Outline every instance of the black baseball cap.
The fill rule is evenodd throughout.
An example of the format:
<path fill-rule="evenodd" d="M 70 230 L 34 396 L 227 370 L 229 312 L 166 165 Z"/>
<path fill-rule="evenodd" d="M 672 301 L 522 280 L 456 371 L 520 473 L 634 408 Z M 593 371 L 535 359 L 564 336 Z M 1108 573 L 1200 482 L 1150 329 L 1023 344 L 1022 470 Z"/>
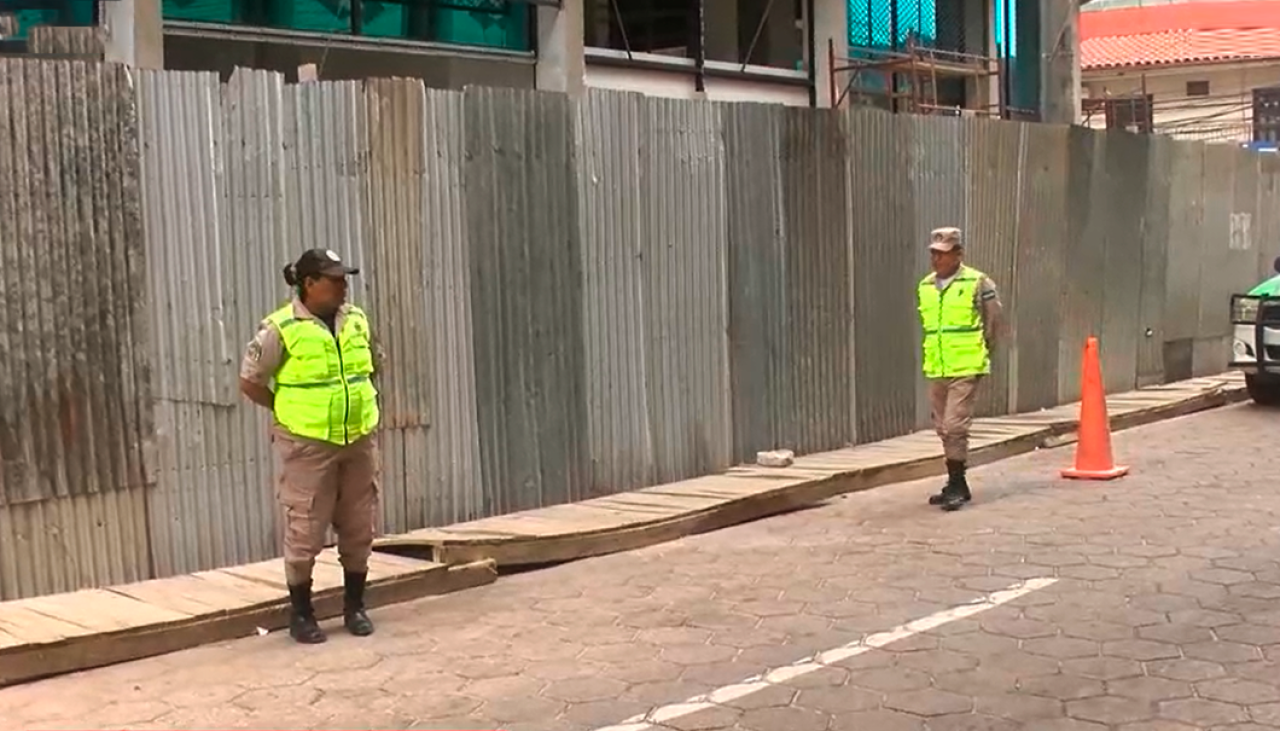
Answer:
<path fill-rule="evenodd" d="M 335 252 L 325 249 L 310 249 L 303 253 L 294 264 L 294 271 L 299 281 L 307 277 L 359 275 L 359 268 L 346 266 Z"/>

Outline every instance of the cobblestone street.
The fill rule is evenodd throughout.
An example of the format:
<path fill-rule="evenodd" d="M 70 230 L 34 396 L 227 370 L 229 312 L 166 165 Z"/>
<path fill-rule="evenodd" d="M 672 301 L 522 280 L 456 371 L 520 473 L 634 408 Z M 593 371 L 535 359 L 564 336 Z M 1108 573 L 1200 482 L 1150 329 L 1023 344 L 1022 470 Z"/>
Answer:
<path fill-rule="evenodd" d="M 1116 454 L 1133 474 L 1115 483 L 1066 483 L 1056 476 L 1072 457 L 1071 448 L 1040 452 L 971 471 L 975 502 L 950 515 L 924 504 L 941 479 L 886 487 L 815 508 L 632 552 L 502 578 L 490 587 L 374 611 L 378 634 L 358 640 L 333 627 L 328 644 L 302 648 L 276 633 L 0 690 L 0 728 L 9 729 L 505 729 L 509 731 L 598 731 L 659 709 L 660 728 L 759 731 L 925 730 L 1154 731 L 1280 729 L 1280 498 L 1273 461 L 1277 413 L 1241 405 L 1117 434 Z M 955 615 L 953 609 L 1036 578 L 1057 580 L 977 613 Z M 841 646 L 857 648 L 743 688 L 727 688 Z M 926 616 L 939 618 L 930 626 L 908 626 L 894 642 L 851 645 Z M 678 705 L 708 693 L 712 702 Z"/>

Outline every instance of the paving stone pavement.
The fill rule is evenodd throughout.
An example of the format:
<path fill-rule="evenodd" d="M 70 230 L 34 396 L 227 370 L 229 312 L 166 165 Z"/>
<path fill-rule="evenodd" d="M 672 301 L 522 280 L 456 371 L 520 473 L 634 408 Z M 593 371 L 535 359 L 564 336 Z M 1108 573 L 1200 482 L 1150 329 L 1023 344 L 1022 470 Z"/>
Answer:
<path fill-rule="evenodd" d="M 252 729 L 505 729 L 509 731 L 592 731 L 981 597 L 1028 578 L 1057 577 L 1058 583 L 1009 603 L 713 708 L 667 721 L 664 728 L 748 731 L 939 731 L 1029 729 L 1040 731 L 1156 731 L 1280 729 L 1280 503 L 1274 449 L 1278 413 L 1241 405 L 1117 434 L 1116 454 L 1134 468 L 1130 476 L 1114 483 L 1067 483 L 1055 478 L 1071 449 L 1043 451 L 972 471 L 976 503 L 951 515 L 923 505 L 938 479 L 882 488 L 815 508 L 650 548 L 503 578 L 490 587 L 378 610 L 378 634 L 358 640 L 336 630 L 327 645 L 299 648 L 275 633 L 0 690 L 0 728 Z"/>

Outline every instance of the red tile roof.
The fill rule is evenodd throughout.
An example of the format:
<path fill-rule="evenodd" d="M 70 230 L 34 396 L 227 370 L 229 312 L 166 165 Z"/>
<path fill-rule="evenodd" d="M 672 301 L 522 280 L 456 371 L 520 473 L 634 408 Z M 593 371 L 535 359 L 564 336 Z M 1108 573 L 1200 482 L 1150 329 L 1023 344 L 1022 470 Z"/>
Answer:
<path fill-rule="evenodd" d="M 1170 65 L 1184 63 L 1204 63 L 1234 60 L 1280 57 L 1280 30 L 1261 29 L 1203 31 L 1185 30 L 1138 35 L 1094 38 L 1081 41 L 1081 66 L 1085 69 Z"/>
<path fill-rule="evenodd" d="M 1101 10 L 1081 13 L 1080 24 L 1082 69 L 1095 69 L 1201 63 L 1264 58 L 1280 58 L 1280 3 L 1269 0 L 1248 0 L 1237 2 L 1208 2 Z"/>

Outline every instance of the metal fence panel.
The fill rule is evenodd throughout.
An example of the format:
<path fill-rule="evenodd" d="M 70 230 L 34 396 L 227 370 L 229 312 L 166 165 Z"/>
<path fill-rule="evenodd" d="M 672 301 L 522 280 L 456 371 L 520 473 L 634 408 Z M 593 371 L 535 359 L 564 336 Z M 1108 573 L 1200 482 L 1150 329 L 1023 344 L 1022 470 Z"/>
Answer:
<path fill-rule="evenodd" d="M 1276 275 L 1274 263 L 1280 252 L 1280 208 L 1277 204 L 1280 200 L 1280 156 L 1270 155 L 1262 155 L 1258 161 L 1258 173 L 1257 198 L 1255 204 L 1257 215 L 1254 222 L 1254 238 L 1257 257 L 1254 279 L 1264 278 Z"/>
<path fill-rule="evenodd" d="M 1199 290 L 1196 294 L 1197 314 L 1197 327 L 1192 349 L 1192 376 L 1206 375 L 1223 370 L 1228 360 L 1229 336 L 1229 313 L 1227 307 L 1221 305 L 1214 307 L 1209 298 L 1228 303 L 1230 293 L 1228 283 L 1223 275 L 1229 268 L 1229 247 L 1233 199 L 1233 183 L 1234 169 L 1232 149 L 1223 145 L 1196 143 L 1187 143 L 1199 145 L 1203 161 L 1202 194 L 1202 210 L 1199 247 L 1200 261 Z"/>
<path fill-rule="evenodd" d="M 606 493 L 650 485 L 655 468 L 646 374 L 644 262 L 642 257 L 645 208 L 641 196 L 641 149 L 647 141 L 648 119 L 642 95 L 592 91 L 579 102 L 575 130 L 580 200 L 578 206 L 582 242 L 583 304 L 588 446 L 591 469 L 591 490 Z"/>
<path fill-rule="evenodd" d="M 1254 222 L 1254 236 L 1256 255 L 1256 269 L 1254 279 L 1264 278 L 1276 275 L 1274 263 L 1280 252 L 1280 208 L 1277 204 L 1280 200 L 1280 156 L 1270 155 L 1261 155 L 1258 161 L 1258 173 L 1257 198 L 1255 204 L 1257 215 Z"/>
<path fill-rule="evenodd" d="M 1068 151 L 1067 245 L 1065 250 L 1059 368 L 1059 403 L 1079 399 L 1082 351 L 1087 337 L 1098 334 L 1103 307 L 1102 272 L 1105 261 L 1105 197 L 1109 191 L 1105 169 L 1106 137 L 1073 127 L 1068 134 Z"/>
<path fill-rule="evenodd" d="M 752 462 L 759 450 L 790 447 L 785 425 L 787 376 L 786 329 L 791 317 L 785 284 L 788 240 L 785 234 L 781 151 L 785 118 L 782 108 L 752 104 L 726 104 L 722 109 L 725 126 L 726 186 L 730 319 L 729 333 L 734 425 L 734 462 Z M 842 408 L 852 415 L 852 401 L 845 401 Z M 840 272 L 848 289 L 847 268 Z"/>
<path fill-rule="evenodd" d="M 239 74 L 223 88 L 207 75 L 147 72 L 142 75 L 143 140 L 149 215 L 147 235 L 152 290 L 164 309 L 155 313 L 157 376 L 166 386 L 156 400 L 159 476 L 148 501 L 154 571 L 165 576 L 276 556 L 278 535 L 265 413 L 242 402 L 235 385 L 241 352 L 263 316 L 278 305 L 283 288 L 279 275 L 281 238 L 272 220 L 284 194 L 279 165 L 284 147 L 278 134 L 283 78 L 265 73 Z M 176 344 L 184 344 L 185 360 L 167 356 Z M 203 369 L 188 366 L 192 361 L 206 364 Z"/>
<path fill-rule="evenodd" d="M 128 70 L 121 66 L 2 58 L 0 68 L 0 301 L 0 475 L 0 600 L 139 579 L 147 572 L 146 489 L 152 480 L 151 441 L 153 430 L 148 314 L 139 175 L 136 100 Z"/>
<path fill-rule="evenodd" d="M 1018 236 L 1019 195 L 1022 188 L 1019 162 L 1022 125 L 981 119 L 968 119 L 963 122 L 964 135 L 963 148 L 968 152 L 969 228 L 966 232 L 965 259 L 991 278 L 1002 293 L 1005 307 L 1015 308 L 1017 291 L 1011 286 L 1014 276 Z M 980 416 L 1008 413 L 1010 393 L 1010 340 L 1000 337 L 993 345 L 991 374 L 980 389 L 974 412 Z"/>
<path fill-rule="evenodd" d="M 1230 334 L 1229 309 L 1222 304 L 1230 298 L 1229 281 L 1222 275 L 1230 271 L 1235 188 L 1239 185 L 1236 150 L 1229 146 L 1217 144 L 1202 144 L 1204 159 L 1204 207 L 1202 236 L 1200 289 L 1197 296 L 1198 318 L 1197 339 L 1225 337 Z M 1222 355 L 1224 368 L 1226 351 Z M 1197 363 L 1197 371 L 1203 370 Z"/>
<path fill-rule="evenodd" d="M 1152 137 L 1146 141 L 1149 146 L 1145 200 L 1141 231 L 1140 304 L 1139 309 L 1136 384 L 1140 387 L 1161 383 L 1165 381 L 1163 351 L 1165 335 L 1164 309 L 1168 242 L 1172 232 L 1170 224 L 1173 206 L 1171 184 L 1174 145 L 1170 138 Z"/>
<path fill-rule="evenodd" d="M 0 323 L 5 355 L 0 380 L 0 450 L 5 464 L 0 486 L 0 505 L 139 486 L 147 481 L 142 452 L 153 427 L 149 409 L 150 381 L 144 264 L 139 234 L 141 212 L 135 131 L 136 112 L 131 83 L 123 70 L 69 61 L 43 62 L 13 59 L 0 62 L 0 82 L 5 85 L 4 127 L 0 141 L 0 178 L 3 182 L 0 297 L 6 305 Z"/>
<path fill-rule="evenodd" d="M 650 144 L 642 153 L 642 198 L 647 204 L 643 257 L 646 263 L 646 342 L 649 379 L 650 418 L 654 428 L 656 480 L 666 483 L 729 467 L 732 463 L 732 401 L 730 395 L 728 328 L 729 323 L 725 169 L 721 106 L 664 99 L 648 100 Z"/>
<path fill-rule="evenodd" d="M 338 108 L 357 107 L 357 112 L 342 117 L 351 125 L 344 137 L 355 139 L 352 158 L 340 159 L 340 178 L 351 178 L 357 186 L 359 220 L 364 223 L 362 256 L 366 266 L 358 277 L 364 284 L 368 311 L 386 360 L 378 377 L 384 445 L 383 468 L 382 512 L 386 531 L 403 531 L 423 526 L 426 511 L 423 493 L 426 428 L 430 419 L 435 354 L 429 346 L 432 313 L 424 296 L 428 246 L 425 239 L 424 166 L 425 87 L 413 80 L 368 80 L 362 94 L 338 96 Z"/>
<path fill-rule="evenodd" d="M 99 493 L 73 495 L 39 502 L 0 506 L 0 601 L 133 582 L 150 578 L 147 514 L 147 487 L 129 486 Z"/>
<path fill-rule="evenodd" d="M 1006 306 L 1014 339 L 1010 370 L 1015 392 L 1014 406 L 1017 411 L 1032 411 L 1057 405 L 1059 401 L 1060 342 L 1062 329 L 1066 257 L 1070 239 L 1070 228 L 1063 223 L 1068 220 L 1069 160 L 1068 128 L 1056 126 L 1029 124 L 1024 127 L 1017 233 L 1018 248 L 1012 280 L 1003 289 L 1012 293 L 1012 304 Z"/>
<path fill-rule="evenodd" d="M 1192 373 L 1192 344 L 1197 333 L 1199 318 L 1199 301 L 1203 237 L 1201 224 L 1203 207 L 1203 145 L 1189 142 L 1175 142 L 1173 146 L 1173 162 L 1171 179 L 1170 232 L 1167 249 L 1166 292 L 1164 315 L 1165 332 L 1164 357 L 1166 380 L 1177 380 L 1190 377 Z"/>
<path fill-rule="evenodd" d="M 840 114 L 822 110 L 785 109 L 780 148 L 783 211 L 785 304 L 783 321 L 785 370 L 778 390 L 788 395 L 783 430 L 787 446 L 801 453 L 830 450 L 853 442 L 849 363 L 851 350 L 848 234 L 844 207 L 848 198 L 845 167 L 846 141 Z"/>
<path fill-rule="evenodd" d="M 914 270 L 918 279 L 930 271 L 930 258 L 927 247 L 931 230 L 941 227 L 958 226 L 971 237 L 969 168 L 971 157 L 964 142 L 965 127 L 959 120 L 937 116 L 923 116 L 915 118 L 903 118 L 895 123 L 910 129 L 909 136 L 911 148 L 909 158 L 915 228 L 910 250 L 914 256 Z M 922 377 L 916 377 L 915 422 L 917 427 L 925 428 L 932 422 L 926 382 Z M 921 353 L 917 343 L 915 364 L 919 373 Z"/>
<path fill-rule="evenodd" d="M 348 265 L 360 267 L 365 275 L 352 278 L 349 294 L 354 302 L 368 302 L 366 287 L 370 278 L 387 273 L 370 271 L 366 265 L 370 246 L 369 237 L 389 221 L 365 221 L 373 206 L 383 203 L 371 197 L 369 116 L 377 112 L 367 112 L 362 81 L 338 81 L 287 85 L 283 92 L 284 161 L 286 186 L 284 214 L 289 238 L 289 256 L 273 266 L 278 280 L 282 266 L 309 248 L 331 249 L 340 255 Z M 399 395 L 387 400 L 391 418 L 396 417 Z M 411 148 L 399 150 L 402 160 L 411 153 Z"/>
<path fill-rule="evenodd" d="M 486 490 L 485 512 L 491 514 L 581 499 L 586 482 L 586 417 L 583 396 L 582 292 L 570 108 L 567 97 L 506 90 L 469 89 L 466 93 L 468 224 L 471 241 L 472 303 L 482 455 Z"/>
<path fill-rule="evenodd" d="M 233 407 L 239 399 L 234 370 L 226 368 L 235 353 L 227 331 L 225 294 L 230 283 L 223 282 L 220 264 L 222 249 L 221 154 L 223 150 L 219 77 L 216 73 L 166 73 L 143 70 L 138 78 L 148 243 L 156 375 L 156 398 Z M 203 327 L 190 327 L 196 312 L 208 319 Z"/>
<path fill-rule="evenodd" d="M 1206 144 L 1204 148 L 1204 223 L 1199 300 L 1199 324 L 1193 356 L 1193 373 L 1197 375 L 1216 373 L 1226 369 L 1229 359 L 1230 337 L 1229 302 L 1240 281 L 1248 281 L 1254 273 L 1257 255 L 1253 250 L 1253 225 L 1257 180 L 1257 155 L 1228 145 Z"/>
<path fill-rule="evenodd" d="M 915 208 L 909 167 L 902 164 L 911 154 L 910 128 L 888 113 L 860 109 L 847 111 L 849 150 L 852 264 L 854 285 L 855 351 L 857 439 L 861 443 L 875 441 L 910 432 L 917 425 L 916 396 L 920 376 L 919 363 L 920 326 L 916 306 L 916 284 L 924 273 L 918 267 L 919 251 L 925 244 L 917 240 L 913 215 Z"/>
<path fill-rule="evenodd" d="M 1105 252 L 1101 270 L 1095 274 L 1102 288 L 1102 318 L 1097 325 L 1100 344 L 1104 386 L 1109 393 L 1132 390 L 1136 385 L 1138 349 L 1141 332 L 1140 322 L 1142 267 L 1142 216 L 1147 199 L 1146 190 L 1148 163 L 1148 136 L 1115 132 L 1107 135 L 1106 156 L 1101 162 L 1105 172 L 1101 200 L 1094 200 L 1094 211 L 1105 216 Z"/>
<path fill-rule="evenodd" d="M 411 507 L 421 499 L 423 525 L 441 525 L 485 516 L 476 393 L 475 351 L 472 320 L 471 271 L 465 191 L 465 127 L 464 96 L 457 91 L 427 90 L 427 121 L 423 128 L 426 181 L 423 187 L 427 254 L 425 270 L 431 357 L 435 359 L 427 438 L 429 453 L 427 464 L 415 463 L 407 456 L 405 476 Z M 426 471 L 418 479 L 415 469 Z"/>
<path fill-rule="evenodd" d="M 1258 249 L 1260 242 L 1257 233 L 1260 216 L 1258 205 L 1258 191 L 1261 184 L 1261 175 L 1258 155 L 1249 151 L 1229 148 L 1234 170 L 1231 179 L 1234 185 L 1228 235 L 1225 243 L 1227 262 L 1226 277 L 1219 277 L 1218 287 L 1212 296 L 1226 303 L 1235 292 L 1239 282 L 1251 280 L 1257 276 Z M 1229 306 L 1222 306 L 1214 310 L 1206 307 L 1206 312 L 1211 318 L 1215 318 L 1222 334 L 1229 335 L 1231 331 L 1229 319 Z"/>
<path fill-rule="evenodd" d="M 291 294 L 283 280 L 282 267 L 298 255 L 299 248 L 287 218 L 287 186 L 285 108 L 285 87 L 282 74 L 238 69 L 223 89 L 224 179 L 224 230 L 230 233 L 222 263 L 225 281 L 233 285 L 228 294 L 229 318 L 238 337 L 237 358 L 266 316 L 288 299 Z M 226 427 L 232 448 L 232 462 L 222 474 L 231 504 L 222 510 L 227 516 L 224 531 L 232 538 L 225 543 L 237 562 L 260 560 L 277 554 L 282 526 L 274 496 L 274 459 L 267 432 L 270 416 L 242 401 Z M 200 520 L 198 511 L 189 519 Z"/>

